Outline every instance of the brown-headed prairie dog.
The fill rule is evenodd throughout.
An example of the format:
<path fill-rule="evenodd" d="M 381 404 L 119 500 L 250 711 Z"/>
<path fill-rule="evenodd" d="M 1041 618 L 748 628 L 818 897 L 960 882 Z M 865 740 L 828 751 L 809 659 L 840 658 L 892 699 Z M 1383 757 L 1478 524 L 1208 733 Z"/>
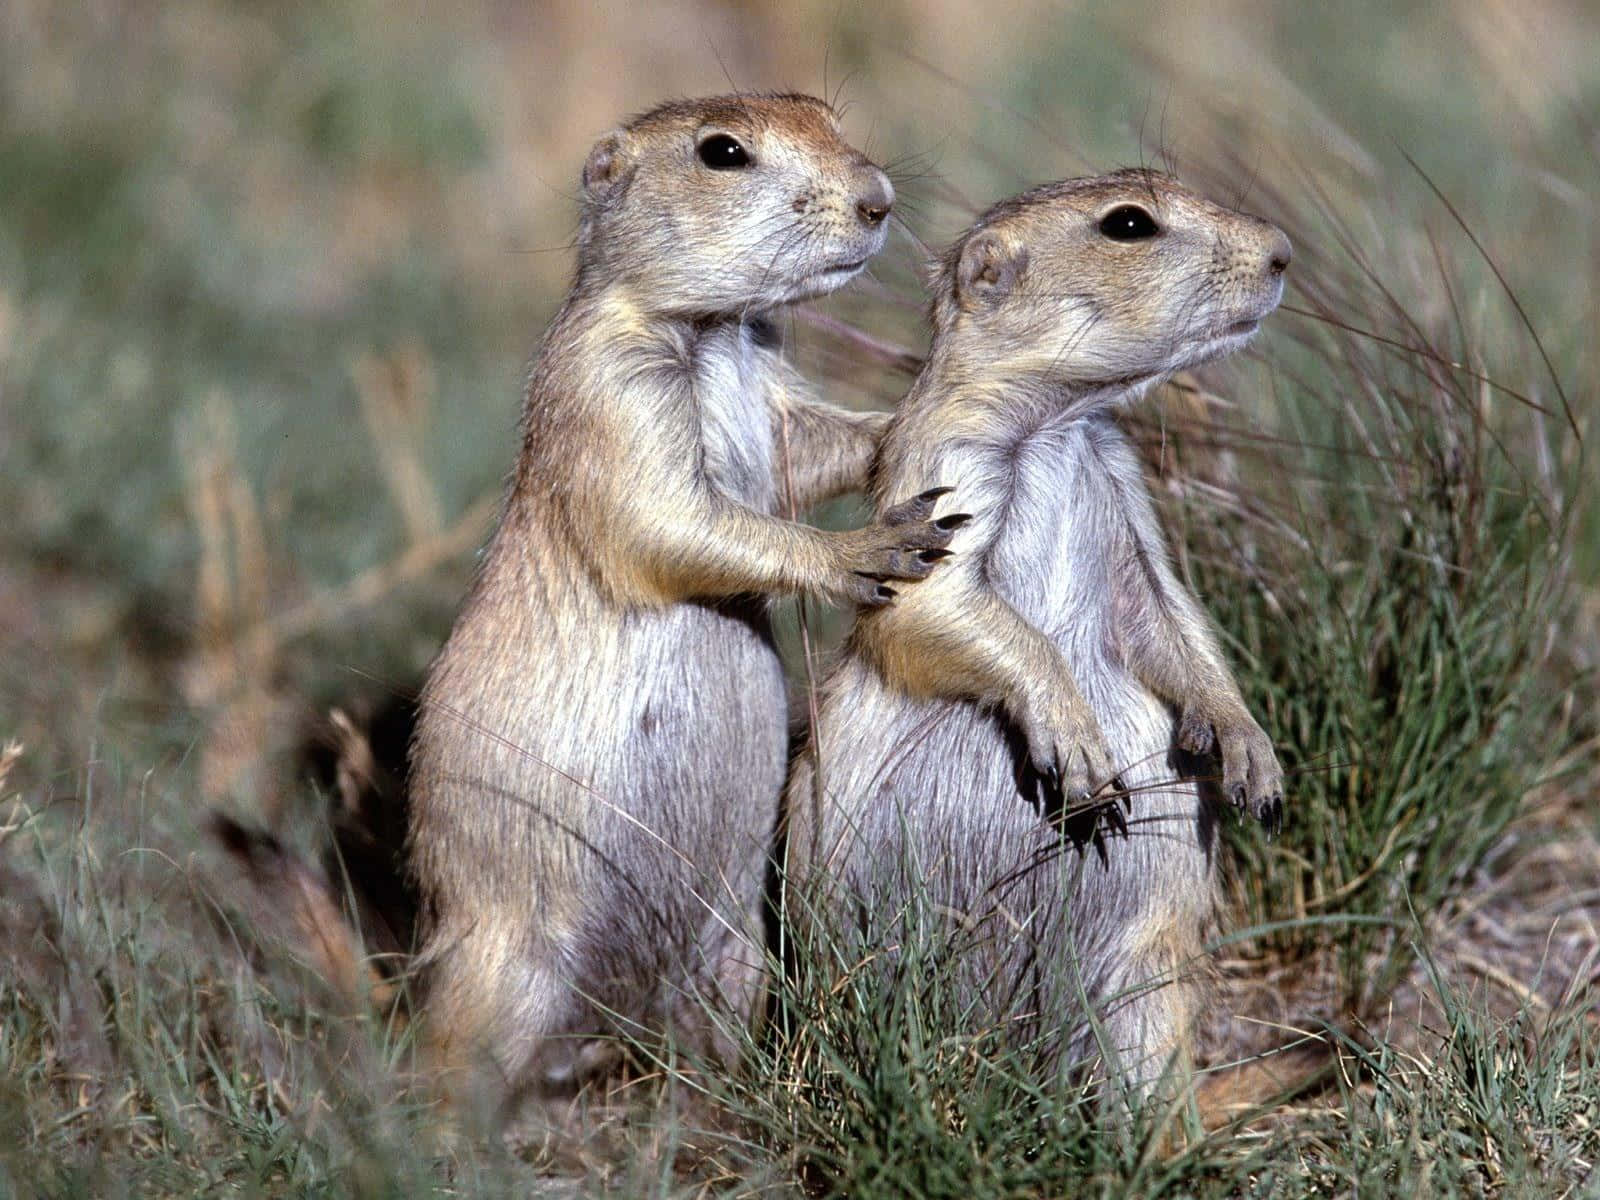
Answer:
<path fill-rule="evenodd" d="M 1183 1046 L 1195 997 L 1191 978 L 1214 907 L 1216 805 L 1185 756 L 1220 753 L 1222 794 L 1274 827 L 1280 819 L 1282 776 L 1269 739 L 1247 710 L 1200 606 L 1174 574 L 1135 453 L 1111 413 L 1171 373 L 1240 349 L 1279 302 L 1291 245 L 1274 225 L 1211 203 L 1165 174 L 1133 170 L 1042 186 L 990 208 L 934 268 L 931 354 L 884 436 L 873 489 L 882 512 L 938 482 L 952 486 L 974 518 L 956 534 L 951 562 L 892 607 L 862 614 L 824 691 L 813 745 L 791 781 L 787 909 L 799 926 L 881 947 L 931 933 L 945 950 L 980 1023 L 1006 1026 L 1011 1044 L 1037 1048 L 1053 1063 L 1105 1062 L 1140 1087 L 1154 1081 Z"/>
<path fill-rule="evenodd" d="M 423 897 L 427 1027 L 448 1061 L 491 1065 L 481 1093 L 560 1093 L 609 1056 L 597 1034 L 669 1030 L 707 1046 L 749 1012 L 762 956 L 760 900 L 786 765 L 786 685 L 767 622 L 767 596 L 803 592 L 840 602 L 887 603 L 897 581 L 927 577 L 951 535 L 930 522 L 934 497 L 912 498 L 866 529 L 832 534 L 775 517 L 781 500 L 795 511 L 864 482 L 883 419 L 817 404 L 782 358 L 771 314 L 844 285 L 883 246 L 893 190 L 885 174 L 843 140 L 834 111 L 806 95 L 744 95 L 664 104 L 599 139 L 583 168 L 576 279 L 534 359 L 526 387 L 522 444 L 501 519 L 468 598 L 423 690 L 411 756 L 409 861 Z"/>

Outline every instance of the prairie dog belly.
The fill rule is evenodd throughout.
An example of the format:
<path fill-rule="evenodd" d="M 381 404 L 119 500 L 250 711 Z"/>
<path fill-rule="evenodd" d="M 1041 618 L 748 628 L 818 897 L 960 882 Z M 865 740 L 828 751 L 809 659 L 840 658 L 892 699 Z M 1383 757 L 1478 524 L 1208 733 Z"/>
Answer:
<path fill-rule="evenodd" d="M 675 858 L 674 850 L 713 872 L 729 860 L 710 853 L 735 831 L 749 834 L 752 821 L 765 821 L 764 838 L 774 819 L 772 798 L 781 790 L 786 739 L 786 687 L 764 600 L 744 599 L 713 604 L 679 603 L 665 609 L 628 611 L 617 617 L 617 676 L 609 680 L 586 679 L 586 685 L 611 690 L 622 708 L 612 729 L 593 729 L 589 750 L 612 788 L 631 798 L 623 804 L 634 816 L 654 815 L 660 828 L 642 829 L 625 819 L 608 822 L 621 840 L 654 842 L 653 832 L 671 844 L 660 851 Z M 697 351 L 694 392 L 702 429 L 702 463 L 709 487 L 762 513 L 775 507 L 771 426 L 765 399 L 769 380 L 752 354 L 747 331 L 721 330 L 703 339 Z M 739 737 L 730 736 L 729 714 L 739 714 Z M 747 859 L 754 847 L 740 847 Z"/>
<path fill-rule="evenodd" d="M 721 945 L 730 929 L 744 938 L 759 939 L 750 919 L 770 850 L 786 759 L 785 682 L 762 609 L 752 602 L 742 610 L 685 605 L 643 618 L 625 636 L 631 681 L 617 681 L 627 697 L 613 744 L 588 746 L 594 770 L 586 813 L 581 892 L 585 900 L 567 948 L 583 968 L 588 990 L 602 994 L 617 988 L 616 1008 L 636 1005 L 641 989 L 717 966 L 704 940 Z M 729 738 L 729 713 L 742 714 L 739 737 Z"/>
<path fill-rule="evenodd" d="M 1133 796 L 1125 810 L 1130 836 L 1107 835 L 1104 854 L 1077 850 L 1088 891 L 1062 877 L 1061 836 L 1018 791 L 1016 766 L 1022 749 L 1003 716 L 966 701 L 909 699 L 889 686 L 865 662 L 847 659 L 832 684 L 817 737 L 822 800 L 806 778 L 790 802 L 800 874 L 824 871 L 860 899 L 885 890 L 904 897 L 906 886 L 926 888 L 932 900 L 972 915 L 1000 902 L 1010 913 L 1033 912 L 1038 935 L 1053 943 L 1066 923 L 1109 936 L 1146 903 L 1155 875 L 1202 896 L 1208 887 L 1209 841 L 1196 786 L 1177 777 L 1172 759 L 1174 720 L 1169 708 L 1134 678 L 1122 661 L 1114 621 L 1117 555 L 1130 552 L 1116 473 L 1126 471 L 1114 430 L 1083 421 L 1039 433 L 1018 450 L 1006 521 L 985 565 L 987 579 L 1002 597 L 1060 648 L 1105 734 L 1112 760 Z"/>
<path fill-rule="evenodd" d="M 615 672 L 586 671 L 583 685 L 612 694 L 618 706 L 606 725 L 589 730 L 584 749 L 599 798 L 586 806 L 585 917 L 578 923 L 576 957 L 586 963 L 613 962 L 620 987 L 655 972 L 666 976 L 694 950 L 682 942 L 693 930 L 746 929 L 770 849 L 786 756 L 786 687 L 764 600 L 752 599 L 623 612 L 618 619 Z M 693 393 L 700 418 L 702 465 L 709 487 L 762 513 L 775 508 L 772 433 L 766 402 L 767 379 L 743 329 L 716 331 L 697 346 Z M 620 946 L 638 962 L 615 962 Z"/>
<path fill-rule="evenodd" d="M 727 942 L 729 929 L 751 934 L 783 782 L 787 739 L 785 682 L 764 601 L 753 598 L 619 610 L 579 571 L 552 572 L 546 564 L 564 559 L 531 522 L 513 534 L 526 550 L 490 557 L 481 583 L 496 603 L 466 610 L 430 677 L 414 774 L 427 786 L 427 801 L 413 814 L 419 873 L 450 899 L 434 942 L 447 947 L 477 928 L 495 928 L 498 946 L 516 947 L 563 983 L 626 1013 L 649 1008 L 641 992 L 698 971 Z M 741 337 L 712 334 L 699 346 L 693 381 L 706 486 L 763 512 L 773 508 L 772 439 L 764 389 L 769 381 Z M 469 874 L 450 870 L 451 862 L 477 864 Z"/>
<path fill-rule="evenodd" d="M 1125 664 L 1115 625 L 1115 593 L 1127 578 L 1119 569 L 1134 552 L 1123 496 L 1128 486 L 1143 487 L 1138 464 L 1109 419 L 1088 419 L 1040 432 L 1019 451 L 1009 517 L 988 561 L 988 578 L 998 593 L 1061 650 L 1087 703 L 1100 719 L 1114 764 L 1130 788 L 1173 777 L 1167 760 L 1173 737 L 1174 715 L 1134 677 Z"/>
<path fill-rule="evenodd" d="M 682 879 L 685 859 L 713 871 L 721 860 L 710 851 L 735 832 L 766 837 L 782 780 L 785 745 L 785 683 L 763 607 L 752 602 L 715 607 L 693 604 L 621 615 L 590 612 L 582 639 L 562 638 L 536 610 L 512 628 L 471 629 L 441 657 L 429 685 L 431 700 L 422 720 L 451 728 L 416 765 L 429 783 L 432 800 L 417 813 L 428 846 L 444 841 L 500 879 L 496 901 L 527 912 L 534 926 L 571 927 L 557 916 L 576 902 L 590 909 L 609 903 L 588 886 L 634 866 Z M 480 631 L 498 644 L 495 659 L 475 651 Z M 740 714 L 740 737 L 729 738 L 727 714 Z M 500 853 L 508 840 L 524 847 L 516 856 Z"/>

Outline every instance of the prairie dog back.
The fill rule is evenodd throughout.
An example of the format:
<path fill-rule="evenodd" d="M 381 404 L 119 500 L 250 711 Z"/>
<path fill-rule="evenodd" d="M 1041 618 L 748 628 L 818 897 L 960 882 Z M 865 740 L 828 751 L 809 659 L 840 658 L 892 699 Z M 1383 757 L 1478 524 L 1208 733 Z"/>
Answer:
<path fill-rule="evenodd" d="M 1109 414 L 1172 372 L 1239 349 L 1279 301 L 1290 244 L 1271 224 L 1216 206 L 1163 174 L 1129 171 L 1044 186 L 992 207 L 935 268 L 930 357 L 886 433 L 874 485 L 879 505 L 891 505 L 937 475 L 975 516 L 955 536 L 951 564 L 892 609 L 862 614 L 826 690 L 812 751 L 791 782 L 790 912 L 870 929 L 876 945 L 892 944 L 907 910 L 969 950 L 958 957 L 983 1019 L 1007 1023 L 1020 1043 L 1043 1037 L 1074 1063 L 1101 1057 L 1148 1085 L 1182 1050 L 1195 997 L 1191 977 L 1213 909 L 1216 803 L 1194 783 L 1204 753 L 1221 752 L 1223 794 L 1272 825 L 1281 813 L 1281 774 L 1269 740 L 1247 711 L 1200 607 L 1173 573 L 1136 456 Z"/>

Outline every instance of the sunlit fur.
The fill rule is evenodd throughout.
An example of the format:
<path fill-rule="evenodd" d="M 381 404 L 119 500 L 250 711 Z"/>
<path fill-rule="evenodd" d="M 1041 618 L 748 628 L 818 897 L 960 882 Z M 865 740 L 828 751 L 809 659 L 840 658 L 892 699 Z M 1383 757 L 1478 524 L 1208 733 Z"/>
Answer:
<path fill-rule="evenodd" d="M 447 1062 L 487 1062 L 491 1073 L 456 1087 L 490 1095 L 567 1089 L 607 1055 L 594 1034 L 664 1030 L 709 1045 L 716 1020 L 737 1024 L 748 1014 L 761 960 L 759 900 L 785 767 L 786 687 L 768 627 L 765 596 L 803 591 L 846 603 L 873 599 L 884 578 L 919 579 L 931 570 L 917 555 L 949 540 L 925 521 L 932 502 L 900 511 L 894 523 L 835 535 L 775 518 L 781 499 L 794 511 L 864 481 L 882 419 L 816 404 L 783 360 L 767 316 L 778 305 L 837 286 L 883 245 L 885 227 L 857 210 L 893 199 L 887 177 L 841 139 L 832 110 L 807 96 L 748 96 L 668 104 L 601 138 L 586 163 L 576 282 L 535 357 L 526 389 L 522 445 L 501 520 L 461 614 L 425 685 L 412 755 L 409 860 L 425 900 L 428 1029 Z M 738 136 L 754 160 L 746 170 L 712 171 L 696 158 L 696 145 L 712 131 Z"/>
<path fill-rule="evenodd" d="M 1045 186 L 996 206 L 957 242 L 933 273 L 932 354 L 888 430 L 874 476 L 877 502 L 886 507 L 938 480 L 975 518 L 954 538 L 951 564 L 890 608 L 860 616 L 842 661 L 826 683 L 814 742 L 791 781 L 788 912 L 799 927 L 860 939 L 875 964 L 916 930 L 941 940 L 972 1000 L 975 1028 L 991 1024 L 1055 1062 L 1090 1063 L 1103 1048 L 1126 1078 L 1143 1087 L 1180 1056 L 1194 1001 L 1192 975 L 1213 910 L 1216 795 L 1193 782 L 1214 744 L 1223 758 L 1223 793 L 1270 822 L 1281 806 L 1281 775 L 1270 742 L 1246 709 L 1200 606 L 1173 573 L 1136 454 L 1110 414 L 1168 373 L 1235 349 L 1278 303 L 1290 246 L 1273 225 L 1210 203 L 1164 175 L 1135 171 Z M 1098 231 L 1099 217 L 1122 202 L 1144 205 L 1161 227 L 1156 238 L 1118 243 Z M 1032 801 L 1041 772 L 1060 771 L 1067 810 L 1044 813 Z M 1128 796 L 1103 809 L 1115 774 Z M 1076 814 L 1071 797 L 1098 788 Z"/>

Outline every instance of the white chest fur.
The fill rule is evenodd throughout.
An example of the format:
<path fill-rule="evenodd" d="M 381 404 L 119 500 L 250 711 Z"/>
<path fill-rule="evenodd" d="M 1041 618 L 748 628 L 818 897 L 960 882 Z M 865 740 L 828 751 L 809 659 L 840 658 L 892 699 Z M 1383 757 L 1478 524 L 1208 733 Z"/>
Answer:
<path fill-rule="evenodd" d="M 1127 486 L 1141 486 L 1137 461 L 1109 417 L 1091 417 L 1036 432 L 1015 450 L 1011 497 L 1002 531 L 994 546 L 988 566 L 993 586 L 1028 620 L 1084 664 L 1115 652 L 1113 599 L 1120 558 L 1133 552 L 1126 508 Z"/>
<path fill-rule="evenodd" d="M 756 348 L 747 325 L 724 325 L 705 332 L 696 343 L 692 371 L 692 389 L 699 422 L 704 473 L 711 485 L 723 494 L 767 513 L 775 507 L 772 424 L 766 395 L 772 383 L 766 357 Z"/>

